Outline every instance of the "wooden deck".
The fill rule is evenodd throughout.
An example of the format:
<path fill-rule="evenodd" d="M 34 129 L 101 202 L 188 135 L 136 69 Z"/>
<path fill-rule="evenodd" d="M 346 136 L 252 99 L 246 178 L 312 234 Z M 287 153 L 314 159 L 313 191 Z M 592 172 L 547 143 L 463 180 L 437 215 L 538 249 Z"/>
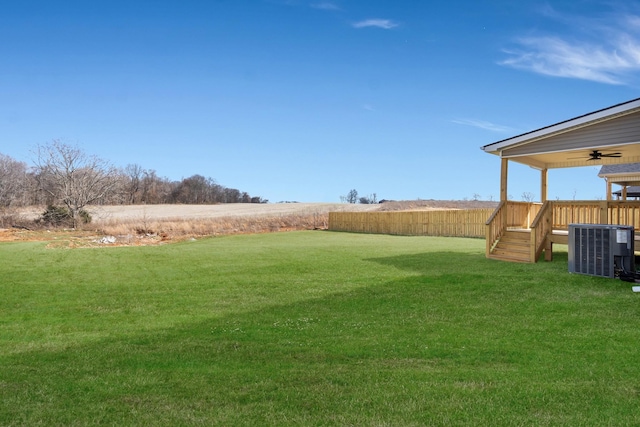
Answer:
<path fill-rule="evenodd" d="M 595 224 L 628 225 L 635 227 L 637 242 L 639 238 L 638 231 L 640 227 L 640 201 L 550 201 L 543 203 L 501 202 L 487 222 L 486 227 L 486 257 L 507 261 L 533 263 L 538 261 L 544 252 L 545 260 L 553 259 L 553 244 L 568 244 L 568 224 Z"/>

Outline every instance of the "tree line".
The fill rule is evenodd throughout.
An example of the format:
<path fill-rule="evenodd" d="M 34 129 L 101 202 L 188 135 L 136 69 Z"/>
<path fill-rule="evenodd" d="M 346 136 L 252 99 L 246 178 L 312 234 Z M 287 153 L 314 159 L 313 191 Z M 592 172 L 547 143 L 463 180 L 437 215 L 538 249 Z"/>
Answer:
<path fill-rule="evenodd" d="M 50 143 L 38 146 L 35 152 L 35 158 L 32 165 L 14 159 L 7 155 L 0 153 L 0 208 L 19 207 L 37 205 L 65 205 L 74 215 L 85 206 L 93 204 L 206 204 L 229 203 L 266 203 L 269 201 L 234 188 L 229 188 L 216 183 L 214 179 L 196 174 L 178 181 L 159 176 L 155 170 L 144 168 L 137 164 L 130 164 L 123 168 L 117 168 L 107 161 L 86 153 L 78 147 L 55 140 Z"/>

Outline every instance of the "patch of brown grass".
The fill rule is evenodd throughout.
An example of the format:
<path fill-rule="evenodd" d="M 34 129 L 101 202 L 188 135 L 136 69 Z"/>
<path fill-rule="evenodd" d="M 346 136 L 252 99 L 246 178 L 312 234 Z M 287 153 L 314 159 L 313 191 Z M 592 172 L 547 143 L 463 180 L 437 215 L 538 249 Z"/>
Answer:
<path fill-rule="evenodd" d="M 132 236 L 143 237 L 159 236 L 161 241 L 176 240 L 233 234 L 244 234 L 315 229 L 326 229 L 328 225 L 328 214 L 297 214 L 270 216 L 235 217 L 193 218 L 183 219 L 179 218 L 151 219 L 146 218 L 107 220 L 100 224 L 100 234 L 111 236 L 115 236 L 120 240 L 127 238 L 132 241 Z"/>
<path fill-rule="evenodd" d="M 0 207 L 0 229 L 16 227 L 23 227 L 28 226 L 32 222 L 29 218 L 22 214 L 18 209 L 5 207 Z"/>
<path fill-rule="evenodd" d="M 498 202 L 491 201 L 469 200 L 410 200 L 406 201 L 391 201 L 380 204 L 379 211 L 395 211 L 428 210 L 462 209 L 480 209 L 489 208 L 493 209 L 498 206 Z"/>
<path fill-rule="evenodd" d="M 392 211 L 459 209 L 494 208 L 498 202 L 473 201 L 413 200 L 411 201 L 391 201 L 376 205 L 301 206 L 299 211 L 278 213 L 269 211 L 270 206 L 248 206 L 254 210 L 249 214 L 238 210 L 239 206 L 230 206 L 235 209 L 229 216 L 200 213 L 201 216 L 168 217 L 160 216 L 151 208 L 161 208 L 160 212 L 167 211 L 166 207 L 149 207 L 148 212 L 144 208 L 139 216 L 126 215 L 126 207 L 118 207 L 114 214 L 102 215 L 95 215 L 93 222 L 75 230 L 48 228 L 42 225 L 35 225 L 26 212 L 5 212 L 5 221 L 0 226 L 0 241 L 47 241 L 49 247 L 97 247 L 130 245 L 134 246 L 159 244 L 170 241 L 175 241 L 212 236 L 318 229 L 327 229 L 329 211 L 351 210 Z M 13 226 L 25 224 L 30 229 L 20 229 Z M 285 208 L 299 208 L 295 205 Z M 275 207 L 283 210 L 283 205 Z M 171 205 L 172 209 L 180 209 Z M 39 211 L 33 207 L 33 212 Z"/>
<path fill-rule="evenodd" d="M 159 217 L 143 214 L 137 217 L 109 215 L 96 219 L 91 223 L 84 225 L 77 229 L 69 229 L 49 227 L 29 221 L 27 229 L 20 229 L 9 225 L 4 228 L 0 227 L 0 241 L 48 241 L 48 247 L 62 248 L 154 245 L 166 242 L 213 236 L 316 229 L 326 229 L 328 225 L 328 212 L 314 212 L 306 210 L 296 213 L 240 215 L 197 217 L 189 216 L 183 217 Z"/>

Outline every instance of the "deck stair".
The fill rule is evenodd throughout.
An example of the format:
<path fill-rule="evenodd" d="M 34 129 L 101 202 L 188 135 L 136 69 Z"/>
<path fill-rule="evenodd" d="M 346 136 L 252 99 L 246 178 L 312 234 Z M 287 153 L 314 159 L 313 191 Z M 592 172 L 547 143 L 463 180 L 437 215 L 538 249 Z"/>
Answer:
<path fill-rule="evenodd" d="M 489 255 L 489 258 L 515 262 L 530 262 L 530 250 L 531 234 L 529 230 L 522 229 L 520 230 L 508 230 L 503 234 Z"/>
<path fill-rule="evenodd" d="M 546 201 L 542 203 L 532 203 L 503 200 L 486 222 L 486 257 L 496 259 L 517 262 L 534 263 L 541 259 L 542 254 L 547 262 L 553 260 L 553 245 L 568 245 L 568 231 L 571 224 L 597 224 L 634 226 L 636 233 L 640 232 L 640 201 Z M 640 251 L 640 243 L 637 233 L 635 247 L 636 251 Z"/>

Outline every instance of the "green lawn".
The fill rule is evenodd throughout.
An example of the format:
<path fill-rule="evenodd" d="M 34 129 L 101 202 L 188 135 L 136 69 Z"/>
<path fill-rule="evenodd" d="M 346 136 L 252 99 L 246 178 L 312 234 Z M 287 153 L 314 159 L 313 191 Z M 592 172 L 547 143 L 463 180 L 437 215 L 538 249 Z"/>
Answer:
<path fill-rule="evenodd" d="M 568 274 L 566 253 L 556 253 L 554 262 L 528 265 L 486 260 L 483 239 L 382 236 L 311 231 L 305 232 L 231 236 L 153 247 L 82 249 L 47 249 L 43 243 L 4 243 L 0 247 L 0 425 L 252 425 L 353 425 L 357 426 L 488 425 L 640 425 L 640 365 L 637 358 L 640 341 L 640 295 L 632 293 L 629 282 Z"/>

